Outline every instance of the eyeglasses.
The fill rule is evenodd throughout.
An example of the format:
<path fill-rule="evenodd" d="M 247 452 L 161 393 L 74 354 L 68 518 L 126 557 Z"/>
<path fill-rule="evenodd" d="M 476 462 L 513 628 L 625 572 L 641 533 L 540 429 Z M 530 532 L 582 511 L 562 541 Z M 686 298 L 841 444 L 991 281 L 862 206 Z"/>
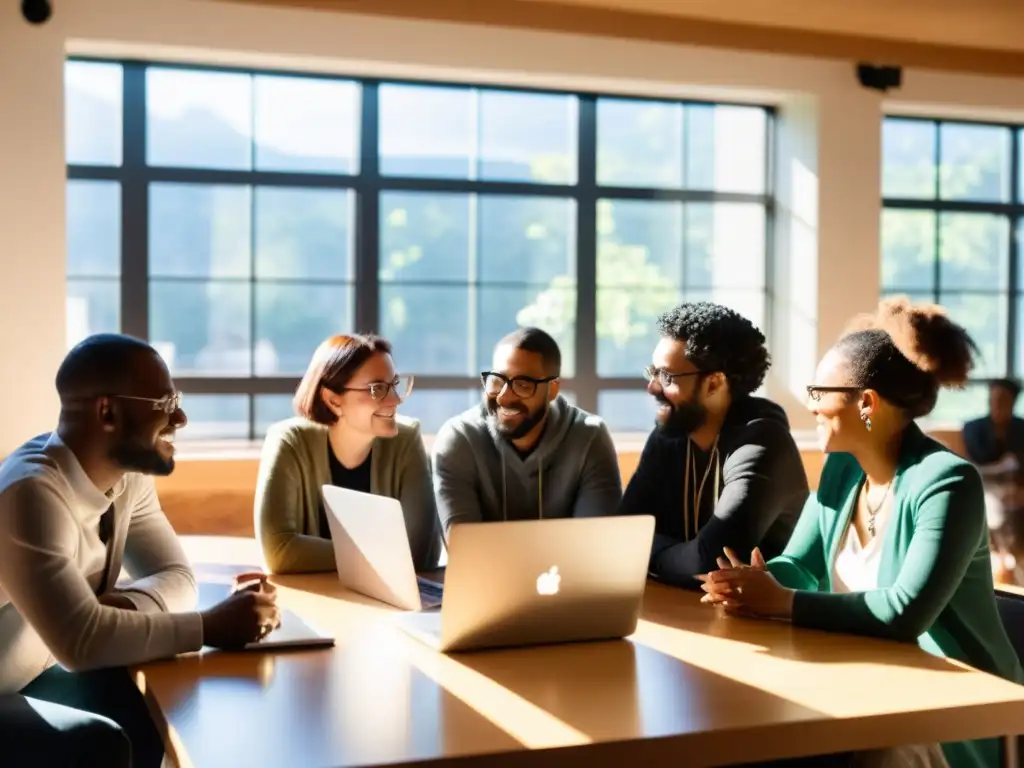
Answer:
<path fill-rule="evenodd" d="M 414 376 L 397 376 L 390 382 L 373 382 L 364 387 L 345 387 L 339 392 L 368 392 L 374 401 L 382 401 L 393 391 L 400 400 L 405 400 L 410 394 L 413 388 Z"/>
<path fill-rule="evenodd" d="M 120 395 L 113 395 L 111 396 L 120 399 L 148 402 L 152 405 L 153 410 L 162 412 L 169 415 L 174 413 L 181 408 L 182 398 L 182 393 L 178 392 L 174 392 L 161 398 L 151 398 L 138 396 Z"/>
<path fill-rule="evenodd" d="M 678 373 L 672 373 L 666 370 L 658 368 L 654 366 L 646 366 L 643 371 L 645 378 L 649 381 L 654 381 L 656 378 L 661 388 L 666 388 L 672 386 L 676 378 L 701 375 L 702 371 L 697 370 L 693 371 Z"/>
<path fill-rule="evenodd" d="M 814 402 L 820 402 L 823 394 L 830 393 L 840 393 L 849 394 L 861 392 L 863 388 L 844 386 L 840 386 L 832 387 L 828 386 L 808 385 L 806 389 L 809 398 Z"/>
<path fill-rule="evenodd" d="M 507 385 L 517 397 L 524 399 L 532 397 L 536 391 L 537 385 L 557 380 L 559 376 L 552 376 L 544 378 L 538 378 L 521 375 L 522 376 L 509 377 L 497 372 L 486 371 L 481 373 L 484 390 L 488 395 L 498 396 Z"/>

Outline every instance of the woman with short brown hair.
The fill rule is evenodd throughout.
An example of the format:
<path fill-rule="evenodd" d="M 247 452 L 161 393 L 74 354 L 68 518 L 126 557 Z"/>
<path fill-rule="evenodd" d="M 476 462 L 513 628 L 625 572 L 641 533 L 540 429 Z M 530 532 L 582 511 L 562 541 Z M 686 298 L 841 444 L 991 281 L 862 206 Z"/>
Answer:
<path fill-rule="evenodd" d="M 263 446 L 254 506 L 255 529 L 268 570 L 275 573 L 329 571 L 336 567 L 331 536 L 321 496 L 321 486 L 328 484 L 400 500 L 415 568 L 419 571 L 436 568 L 442 547 L 429 466 L 418 423 L 398 416 L 397 407 L 410 394 L 414 379 L 396 374 L 390 342 L 372 335 L 336 335 L 324 341 L 317 349 L 296 392 L 294 404 L 298 417 L 279 422 L 269 429 Z"/>

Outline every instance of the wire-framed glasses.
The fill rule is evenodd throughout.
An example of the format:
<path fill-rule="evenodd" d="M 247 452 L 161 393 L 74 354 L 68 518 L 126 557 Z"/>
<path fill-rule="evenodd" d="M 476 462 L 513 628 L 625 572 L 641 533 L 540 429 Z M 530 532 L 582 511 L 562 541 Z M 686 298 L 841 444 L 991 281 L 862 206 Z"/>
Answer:
<path fill-rule="evenodd" d="M 676 378 L 700 375 L 702 372 L 698 370 L 678 373 L 673 373 L 654 366 L 650 365 L 645 367 L 643 371 L 645 378 L 649 381 L 654 381 L 656 378 L 658 383 L 663 389 L 672 386 Z"/>
<path fill-rule="evenodd" d="M 542 378 L 537 378 L 524 375 L 509 377 L 501 373 L 490 371 L 481 372 L 481 378 L 485 392 L 492 396 L 498 396 L 507 385 L 517 397 L 524 399 L 532 397 L 538 385 L 556 380 L 559 376 L 553 376 Z"/>
<path fill-rule="evenodd" d="M 846 386 L 828 386 L 808 385 L 806 389 L 809 399 L 814 402 L 820 402 L 823 394 L 830 393 L 844 393 L 849 394 L 861 392 L 862 388 Z"/>
<path fill-rule="evenodd" d="M 368 392 L 374 401 L 382 401 L 393 391 L 400 400 L 405 400 L 412 392 L 414 381 L 414 376 L 410 375 L 397 376 L 390 382 L 372 382 L 363 387 L 345 387 L 340 392 L 357 391 Z"/>
<path fill-rule="evenodd" d="M 149 402 L 152 406 L 153 410 L 164 412 L 166 414 L 172 414 L 182 407 L 182 393 L 177 391 L 160 398 L 153 398 L 137 396 L 123 395 L 112 395 L 114 398 L 144 402 Z"/>

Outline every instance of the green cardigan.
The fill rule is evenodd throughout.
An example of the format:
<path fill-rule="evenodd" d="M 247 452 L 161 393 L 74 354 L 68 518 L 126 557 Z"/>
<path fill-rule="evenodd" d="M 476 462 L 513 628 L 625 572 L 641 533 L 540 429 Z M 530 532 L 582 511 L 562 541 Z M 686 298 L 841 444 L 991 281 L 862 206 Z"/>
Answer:
<path fill-rule="evenodd" d="M 272 425 L 264 441 L 254 502 L 254 526 L 266 566 L 272 573 L 290 573 L 332 571 L 336 567 L 332 542 L 320 532 L 319 515 L 323 485 L 331 483 L 327 427 L 295 417 Z M 375 439 L 371 451 L 371 493 L 400 499 L 415 568 L 419 571 L 436 569 L 441 551 L 440 529 L 432 485 L 429 459 L 416 421 L 399 417 L 396 437 Z"/>
<path fill-rule="evenodd" d="M 959 660 L 982 670 L 1016 682 L 1024 682 L 1024 672 L 1001 622 L 995 599 L 982 480 L 975 468 L 911 424 L 904 436 L 894 482 L 892 516 L 883 541 L 877 589 L 855 593 L 832 593 L 832 566 L 851 520 L 864 474 L 856 460 L 848 454 L 832 454 L 826 460 L 817 493 L 810 496 L 785 552 L 767 565 L 780 584 L 796 589 L 791 623 L 799 626 L 913 642 L 935 655 Z M 999 766 L 999 739 L 942 745 L 951 768 Z"/>

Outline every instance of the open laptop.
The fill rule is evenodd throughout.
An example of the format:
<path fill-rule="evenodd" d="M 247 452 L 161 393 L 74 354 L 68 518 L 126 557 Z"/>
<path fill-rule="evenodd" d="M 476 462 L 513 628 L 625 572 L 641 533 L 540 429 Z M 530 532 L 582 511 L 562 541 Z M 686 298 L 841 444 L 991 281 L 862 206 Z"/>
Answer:
<path fill-rule="evenodd" d="M 653 515 L 619 516 L 456 524 L 449 533 L 449 559 L 445 574 L 444 601 L 440 611 L 400 615 L 397 620 L 403 629 L 442 652 L 465 651 L 488 648 L 623 638 L 635 632 L 646 582 L 655 523 Z"/>
<path fill-rule="evenodd" d="M 323 485 L 322 497 L 332 537 L 339 581 L 348 589 L 404 610 L 417 611 L 437 607 L 441 602 L 443 585 L 416 576 L 401 504 L 397 499 L 355 491 L 331 485 Z"/>

